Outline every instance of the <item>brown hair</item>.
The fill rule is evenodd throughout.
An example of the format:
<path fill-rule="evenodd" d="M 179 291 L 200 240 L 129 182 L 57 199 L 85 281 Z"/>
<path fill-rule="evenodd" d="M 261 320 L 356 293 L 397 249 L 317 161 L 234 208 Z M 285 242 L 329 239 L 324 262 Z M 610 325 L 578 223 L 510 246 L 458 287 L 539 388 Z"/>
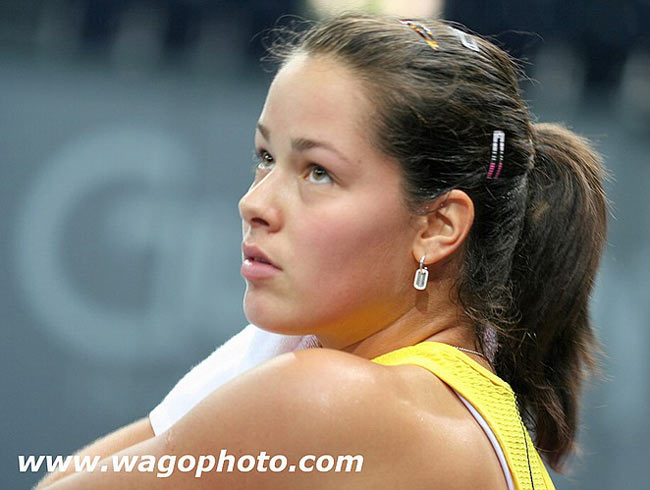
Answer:
<path fill-rule="evenodd" d="M 456 29 L 442 21 L 413 19 L 429 28 L 440 48 L 436 50 L 397 18 L 348 13 L 310 24 L 307 29 L 276 27 L 269 57 L 282 64 L 298 53 L 332 58 L 352 70 L 362 81 L 375 104 L 371 122 L 376 146 L 401 163 L 405 204 L 414 213 L 425 213 L 426 204 L 455 188 L 467 192 L 475 205 L 475 219 L 468 236 L 462 268 L 457 282 L 456 297 L 481 340 L 490 329 L 498 333 L 499 345 L 494 362 L 497 372 L 515 391 L 524 420 L 534 433 L 536 445 L 551 467 L 558 471 L 575 444 L 579 396 L 584 374 L 594 367 L 598 349 L 589 315 L 588 303 L 606 237 L 607 203 L 602 181 L 608 176 L 598 155 L 585 140 L 557 124 L 534 124 L 519 91 L 520 72 L 515 62 L 502 50 L 479 36 L 471 36 L 479 51 L 464 46 Z M 505 132 L 504 164 L 498 178 L 487 179 L 494 130 Z"/>

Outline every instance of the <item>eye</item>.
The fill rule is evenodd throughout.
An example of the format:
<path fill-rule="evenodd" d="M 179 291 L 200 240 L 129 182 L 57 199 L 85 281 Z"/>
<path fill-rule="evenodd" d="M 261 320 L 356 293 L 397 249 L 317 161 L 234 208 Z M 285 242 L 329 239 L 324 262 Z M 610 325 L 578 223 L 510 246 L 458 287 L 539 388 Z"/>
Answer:
<path fill-rule="evenodd" d="M 270 164 L 273 164 L 273 158 L 265 149 L 253 149 L 253 160 L 252 171 L 256 176 L 258 171 L 263 171 L 268 169 Z M 308 175 L 315 177 L 309 181 L 315 183 L 333 183 L 333 179 L 327 170 L 321 166 L 316 164 L 311 164 L 307 166 L 309 171 Z"/>
<path fill-rule="evenodd" d="M 327 182 L 320 177 L 327 177 L 331 183 L 332 179 L 327 170 L 320 166 L 316 164 L 311 164 L 309 167 L 310 171 L 309 174 L 317 177 L 313 182 Z"/>
<path fill-rule="evenodd" d="M 252 168 L 252 172 L 255 173 L 259 170 L 264 170 L 267 168 L 267 164 L 273 163 L 271 155 L 267 151 L 263 149 L 258 150 L 254 149 L 252 157 L 253 163 Z"/>

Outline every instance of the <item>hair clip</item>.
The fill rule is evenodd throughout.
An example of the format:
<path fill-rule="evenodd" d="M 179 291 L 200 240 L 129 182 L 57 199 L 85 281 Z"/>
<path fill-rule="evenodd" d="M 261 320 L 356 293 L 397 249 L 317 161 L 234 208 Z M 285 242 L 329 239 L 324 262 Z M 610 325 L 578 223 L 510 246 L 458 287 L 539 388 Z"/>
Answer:
<path fill-rule="evenodd" d="M 411 21 L 407 19 L 403 19 L 399 22 L 408 26 L 425 39 L 425 40 L 430 47 L 435 50 L 439 50 L 439 45 L 433 36 L 430 30 L 425 26 L 419 23 Z"/>
<path fill-rule="evenodd" d="M 487 176 L 488 179 L 498 178 L 503 165 L 505 142 L 505 133 L 500 130 L 495 130 L 493 133 L 491 159 Z M 493 176 L 496 165 L 496 172 Z"/>
<path fill-rule="evenodd" d="M 457 36 L 461 42 L 463 46 L 476 52 L 481 52 L 477 42 L 475 38 L 470 36 L 466 33 L 458 29 L 452 27 L 452 29 Z"/>

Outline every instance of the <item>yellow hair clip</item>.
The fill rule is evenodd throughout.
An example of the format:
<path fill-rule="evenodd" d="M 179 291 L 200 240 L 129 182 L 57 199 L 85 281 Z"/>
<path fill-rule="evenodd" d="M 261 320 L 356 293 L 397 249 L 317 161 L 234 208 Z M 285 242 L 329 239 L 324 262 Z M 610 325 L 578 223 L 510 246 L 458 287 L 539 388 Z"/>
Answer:
<path fill-rule="evenodd" d="M 408 26 L 425 39 L 425 40 L 430 47 L 435 50 L 439 50 L 439 45 L 433 36 L 430 30 L 425 26 L 419 23 L 414 22 L 407 19 L 403 19 L 399 22 Z"/>

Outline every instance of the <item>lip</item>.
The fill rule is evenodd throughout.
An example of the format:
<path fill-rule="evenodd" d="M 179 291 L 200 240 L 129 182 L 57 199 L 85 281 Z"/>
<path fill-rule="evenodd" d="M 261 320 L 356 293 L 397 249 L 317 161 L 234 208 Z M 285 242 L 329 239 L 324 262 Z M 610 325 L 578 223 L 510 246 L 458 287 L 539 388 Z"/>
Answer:
<path fill-rule="evenodd" d="M 273 265 L 255 261 L 247 257 L 243 262 L 240 269 L 241 275 L 248 280 L 257 280 L 268 279 L 273 277 L 282 271 Z"/>
<path fill-rule="evenodd" d="M 243 259 L 254 259 L 258 258 L 262 259 L 269 264 L 258 263 L 262 265 L 270 265 L 276 269 L 280 269 L 257 245 L 253 244 L 249 244 L 243 243 L 242 246 L 243 255 Z"/>
<path fill-rule="evenodd" d="M 240 271 L 242 276 L 249 280 L 258 280 L 270 278 L 280 273 L 281 269 L 274 264 L 272 262 L 268 256 L 260 248 L 254 244 L 246 244 L 242 244 L 243 256 L 243 260 Z M 260 262 L 255 260 L 257 257 L 270 263 Z"/>

